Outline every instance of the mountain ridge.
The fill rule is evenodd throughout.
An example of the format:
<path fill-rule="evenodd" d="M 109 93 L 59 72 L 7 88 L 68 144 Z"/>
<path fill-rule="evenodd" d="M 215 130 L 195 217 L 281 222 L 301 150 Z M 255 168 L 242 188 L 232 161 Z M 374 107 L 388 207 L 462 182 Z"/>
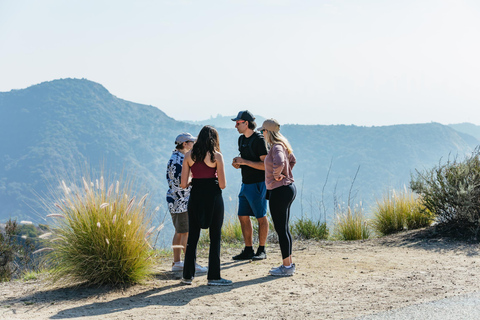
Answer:
<path fill-rule="evenodd" d="M 82 166 L 88 166 L 100 173 L 102 164 L 112 174 L 129 173 L 151 193 L 153 203 L 165 209 L 165 194 L 167 186 L 165 178 L 166 163 L 173 149 L 175 136 L 184 131 L 197 135 L 202 126 L 175 120 L 156 107 L 127 101 L 116 97 L 100 84 L 84 79 L 69 79 L 51 80 L 31 87 L 0 93 L 0 212 L 0 220 L 16 217 L 20 220 L 39 220 L 44 213 L 35 199 L 35 193 L 48 194 L 48 185 L 57 185 L 59 176 L 79 177 L 84 174 Z M 335 199 L 348 202 L 349 195 L 357 202 L 362 200 L 367 208 L 385 189 L 398 188 L 408 183 L 410 174 L 417 169 L 429 168 L 450 155 L 466 155 L 479 144 L 478 138 L 438 123 L 422 124 L 369 127 L 338 125 L 282 125 L 282 132 L 292 144 L 298 162 L 294 171 L 298 194 L 292 210 L 294 217 L 310 215 L 315 219 L 323 215 L 323 204 L 328 211 L 327 220 L 332 218 Z M 226 165 L 227 187 L 224 192 L 227 214 L 234 214 L 241 173 L 230 166 L 230 159 L 237 155 L 238 132 L 234 129 L 218 128 Z"/>

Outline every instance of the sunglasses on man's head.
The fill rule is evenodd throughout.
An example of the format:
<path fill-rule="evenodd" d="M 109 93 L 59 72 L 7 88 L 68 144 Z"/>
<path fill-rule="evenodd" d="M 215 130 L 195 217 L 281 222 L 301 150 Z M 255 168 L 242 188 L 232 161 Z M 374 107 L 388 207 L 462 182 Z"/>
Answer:
<path fill-rule="evenodd" d="M 246 121 L 236 121 L 236 125 L 238 125 L 245 122 Z"/>

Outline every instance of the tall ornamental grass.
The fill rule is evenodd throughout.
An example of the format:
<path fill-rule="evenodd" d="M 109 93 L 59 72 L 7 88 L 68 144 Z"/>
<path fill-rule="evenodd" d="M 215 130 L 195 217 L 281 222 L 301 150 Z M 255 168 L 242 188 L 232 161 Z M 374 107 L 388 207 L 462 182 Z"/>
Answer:
<path fill-rule="evenodd" d="M 399 192 L 393 191 L 390 195 L 390 193 L 385 194 L 382 199 L 376 201 L 376 205 L 373 209 L 373 215 L 372 226 L 376 233 L 383 236 L 395 233 L 407 229 L 415 229 L 425 227 L 431 224 L 433 220 L 433 216 L 429 210 L 425 208 L 420 198 L 414 194 L 406 191 Z"/>
<path fill-rule="evenodd" d="M 334 222 L 334 238 L 341 240 L 357 240 L 368 239 L 370 236 L 370 232 L 368 224 L 366 219 L 362 211 L 361 206 L 357 206 L 352 210 L 350 206 L 345 209 L 339 207 Z"/>
<path fill-rule="evenodd" d="M 100 285 L 104 284 L 117 285 L 142 282 L 152 273 L 153 261 L 152 257 L 153 251 L 149 241 L 150 236 L 156 227 L 149 227 L 151 222 L 147 209 L 147 200 L 148 194 L 138 197 L 132 194 L 131 183 L 116 181 L 107 187 L 102 176 L 93 182 L 83 177 L 81 187 L 61 182 L 61 191 L 55 196 L 56 200 L 51 212 L 47 217 L 54 219 L 53 235 L 48 247 L 43 248 L 42 251 L 53 250 L 47 254 L 47 261 L 53 265 L 53 275 L 56 280 L 62 278 L 77 282 L 87 282 L 94 285 Z"/>

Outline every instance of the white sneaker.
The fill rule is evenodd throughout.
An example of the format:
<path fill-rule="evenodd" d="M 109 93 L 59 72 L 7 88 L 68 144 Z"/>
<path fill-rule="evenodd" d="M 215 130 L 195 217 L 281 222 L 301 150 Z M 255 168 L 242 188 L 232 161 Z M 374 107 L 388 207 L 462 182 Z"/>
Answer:
<path fill-rule="evenodd" d="M 174 262 L 172 265 L 172 272 L 178 272 L 183 271 L 184 266 L 184 262 L 182 261 L 177 261 L 179 262 Z"/>
<path fill-rule="evenodd" d="M 208 267 L 204 267 L 196 263 L 195 266 L 195 273 L 200 274 L 204 274 L 208 272 Z"/>

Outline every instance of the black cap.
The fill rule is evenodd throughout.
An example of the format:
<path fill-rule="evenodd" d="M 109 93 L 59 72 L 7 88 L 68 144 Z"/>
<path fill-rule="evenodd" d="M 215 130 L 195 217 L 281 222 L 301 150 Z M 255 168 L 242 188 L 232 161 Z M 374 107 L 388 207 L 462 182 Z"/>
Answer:
<path fill-rule="evenodd" d="M 230 119 L 233 121 L 244 120 L 249 122 L 252 123 L 254 122 L 255 118 L 252 113 L 247 110 L 244 111 L 240 111 L 235 119 Z"/>

